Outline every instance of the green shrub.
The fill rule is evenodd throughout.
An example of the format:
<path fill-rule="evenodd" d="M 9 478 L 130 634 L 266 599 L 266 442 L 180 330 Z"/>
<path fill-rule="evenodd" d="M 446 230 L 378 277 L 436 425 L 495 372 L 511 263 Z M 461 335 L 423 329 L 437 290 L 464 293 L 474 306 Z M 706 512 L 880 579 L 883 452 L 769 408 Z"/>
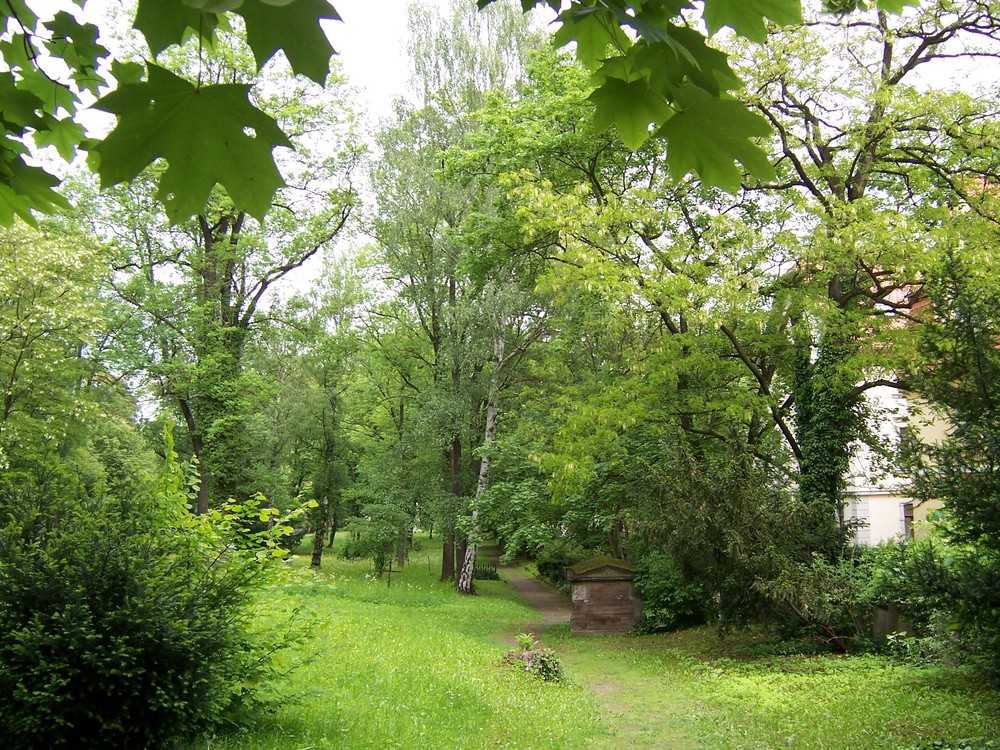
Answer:
<path fill-rule="evenodd" d="M 903 543 L 889 542 L 865 550 L 866 563 L 871 572 L 868 596 L 873 603 L 879 606 L 898 605 L 904 614 L 908 623 L 921 635 L 931 635 L 940 623 L 941 614 L 947 610 L 956 592 L 951 567 L 951 558 L 942 542 L 930 540 L 918 540 Z"/>
<path fill-rule="evenodd" d="M 790 562 L 771 580 L 760 580 L 755 585 L 777 604 L 785 606 L 804 624 L 822 636 L 836 649 L 845 652 L 870 645 L 871 627 L 874 607 L 871 598 L 869 583 L 872 573 L 869 559 L 862 550 L 832 562 L 815 552 L 809 562 Z"/>
<path fill-rule="evenodd" d="M 499 572 L 494 564 L 487 561 L 477 560 L 474 572 L 474 579 L 483 581 L 488 580 L 497 581 L 501 580 Z"/>
<path fill-rule="evenodd" d="M 910 628 L 910 635 L 894 637 L 889 644 L 890 650 L 910 661 L 952 664 L 973 660 L 995 676 L 1000 675 L 1000 610 L 993 604 L 1000 600 L 1000 584 L 996 575 L 1000 562 L 984 551 L 967 545 L 954 545 L 934 538 L 898 544 L 892 543 L 870 549 L 871 582 L 869 596 L 874 603 L 883 606 L 890 603 L 898 605 Z"/>
<path fill-rule="evenodd" d="M 368 553 L 365 542 L 362 539 L 351 536 L 345 541 L 341 549 L 340 554 L 341 558 L 347 560 L 354 560 L 363 559 Z"/>
<path fill-rule="evenodd" d="M 268 673 L 275 644 L 252 630 L 254 595 L 274 552 L 272 539 L 250 538 L 243 533 L 251 521 L 271 512 L 256 503 L 236 505 L 205 516 L 192 516 L 186 505 L 191 487 L 170 451 L 166 470 L 159 480 L 126 496 L 50 497 L 28 483 L 0 494 L 0 734 L 5 748 L 110 747 L 154 749 L 236 717 L 253 700 L 251 686 Z"/>
<path fill-rule="evenodd" d="M 528 671 L 534 675 L 545 681 L 562 681 L 564 678 L 564 672 L 562 664 L 558 656 L 550 649 L 543 649 L 539 654 L 536 660 L 528 666 Z"/>
<path fill-rule="evenodd" d="M 560 585 L 566 582 L 566 568 L 580 561 L 595 556 L 596 552 L 586 550 L 576 545 L 563 542 L 553 546 L 540 550 L 536 557 L 536 567 L 540 576 L 555 584 Z"/>
<path fill-rule="evenodd" d="M 353 535 L 343 549 L 342 556 L 346 559 L 359 559 L 367 557 L 372 560 L 375 574 L 381 576 L 398 550 L 405 545 L 413 525 L 412 516 L 389 503 L 370 503 L 363 506 L 361 515 L 348 520 L 344 529 Z"/>
<path fill-rule="evenodd" d="M 653 553 L 647 555 L 637 563 L 635 581 L 644 601 L 643 619 L 639 625 L 639 631 L 652 632 L 673 630 L 682 627 L 699 624 L 705 621 L 705 596 L 701 585 L 685 580 L 678 566 L 670 556 L 663 553 Z"/>

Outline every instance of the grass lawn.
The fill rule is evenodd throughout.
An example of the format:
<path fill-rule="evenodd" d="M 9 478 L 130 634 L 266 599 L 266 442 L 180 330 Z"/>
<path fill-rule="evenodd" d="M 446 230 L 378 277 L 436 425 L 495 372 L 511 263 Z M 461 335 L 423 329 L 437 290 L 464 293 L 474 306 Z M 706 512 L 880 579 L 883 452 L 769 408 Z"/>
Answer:
<path fill-rule="evenodd" d="M 721 641 L 710 628 L 654 636 L 583 639 L 569 637 L 568 627 L 561 626 L 546 633 L 546 642 L 560 653 L 568 672 L 599 696 L 607 713 L 606 722 L 617 740 L 611 744 L 593 743 L 592 748 L 646 748 L 742 750 L 793 748 L 800 750 L 900 750 L 931 741 L 958 741 L 1000 737 L 1000 697 L 965 670 L 908 666 L 879 656 L 754 656 L 760 643 L 745 634 Z"/>
<path fill-rule="evenodd" d="M 312 623 L 312 634 L 295 658 L 308 658 L 279 688 L 293 699 L 265 721 L 241 733 L 199 739 L 190 749 L 278 750 L 499 748 L 568 750 L 633 748 L 718 749 L 798 748 L 900 750 L 918 742 L 1000 736 L 1000 700 L 964 671 L 903 666 L 879 657 L 754 656 L 755 641 L 745 635 L 721 641 L 708 629 L 645 637 L 570 638 L 567 625 L 547 630 L 543 641 L 558 652 L 567 668 L 570 684 L 544 683 L 498 662 L 506 649 L 502 636 L 535 616 L 503 582 L 479 582 L 480 597 L 461 597 L 437 581 L 440 547 L 426 543 L 401 572 L 394 572 L 391 587 L 370 575 L 370 562 L 325 558 L 322 571 L 310 571 L 307 556 L 294 560 L 285 579 L 268 597 L 278 611 L 300 607 L 298 618 Z"/>
<path fill-rule="evenodd" d="M 293 672 L 282 691 L 296 698 L 266 721 L 244 733 L 202 739 L 190 748 L 274 750 L 336 749 L 355 750 L 494 748 L 553 750 L 584 747 L 589 739 L 603 733 L 596 699 L 581 685 L 544 683 L 499 662 L 509 647 L 501 639 L 513 622 L 530 621 L 534 615 L 504 582 L 477 581 L 480 597 L 457 596 L 452 585 L 439 583 L 440 545 L 425 544 L 425 550 L 413 553 L 403 571 L 393 573 L 391 587 L 371 575 L 371 562 L 325 557 L 321 572 L 310 571 L 305 555 L 294 561 L 286 579 L 273 593 L 274 601 L 301 607 L 301 616 L 312 622 L 313 634 L 301 651 L 309 660 Z"/>

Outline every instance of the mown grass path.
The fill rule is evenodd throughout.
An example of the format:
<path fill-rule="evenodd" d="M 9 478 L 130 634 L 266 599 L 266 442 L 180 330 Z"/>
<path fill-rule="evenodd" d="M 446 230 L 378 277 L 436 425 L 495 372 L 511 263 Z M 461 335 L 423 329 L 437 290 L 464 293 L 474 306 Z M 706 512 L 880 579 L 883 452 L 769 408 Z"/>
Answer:
<path fill-rule="evenodd" d="M 664 683 L 661 675 L 642 673 L 598 646 L 603 638 L 570 638 L 568 625 L 572 610 L 571 600 L 515 565 L 500 568 L 502 578 L 513 588 L 525 603 L 540 614 L 538 621 L 518 624 L 518 628 L 505 636 L 505 642 L 514 643 L 513 632 L 531 632 L 547 646 L 558 646 L 558 652 L 572 679 L 585 687 L 593 694 L 602 710 L 599 718 L 607 734 L 589 739 L 590 750 L 655 748 L 659 750 L 685 750 L 702 747 L 690 730 L 692 716 L 700 712 L 701 706 L 675 687 Z"/>
<path fill-rule="evenodd" d="M 537 636 L 558 653 L 571 680 L 585 688 L 595 701 L 603 733 L 589 735 L 582 746 L 594 750 L 773 750 L 780 747 L 801 750 L 903 750 L 934 741 L 958 742 L 1000 737 L 1000 696 L 966 669 L 908 665 L 881 656 L 779 655 L 780 645 L 762 633 L 740 633 L 721 638 L 710 628 L 643 636 L 570 637 L 568 622 L 571 603 L 520 569 L 505 569 L 501 572 L 526 603 L 540 613 Z"/>

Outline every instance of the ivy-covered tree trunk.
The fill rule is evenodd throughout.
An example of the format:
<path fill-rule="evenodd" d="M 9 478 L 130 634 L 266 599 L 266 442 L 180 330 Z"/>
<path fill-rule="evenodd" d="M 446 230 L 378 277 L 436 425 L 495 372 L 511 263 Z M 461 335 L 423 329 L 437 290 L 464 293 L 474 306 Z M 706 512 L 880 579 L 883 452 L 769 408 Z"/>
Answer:
<path fill-rule="evenodd" d="M 793 391 L 795 408 L 796 438 L 801 454 L 799 462 L 799 495 L 806 518 L 802 546 L 805 551 L 818 552 L 831 559 L 840 553 L 846 540 L 843 518 L 847 473 L 849 466 L 851 444 L 860 436 L 861 420 L 854 384 L 840 369 L 840 365 L 850 354 L 850 344 L 844 336 L 828 332 L 821 335 L 816 351 L 807 341 L 796 345 Z"/>
<path fill-rule="evenodd" d="M 313 509 L 312 516 L 312 524 L 314 533 L 313 548 L 310 564 L 311 567 L 316 568 L 321 567 L 324 547 L 324 542 L 329 521 L 329 509 L 330 505 L 327 496 L 324 496 L 317 501 L 317 507 Z"/>
<path fill-rule="evenodd" d="M 194 455 L 200 461 L 204 456 L 205 452 L 203 439 L 190 404 L 187 398 L 179 398 L 178 401 L 191 442 Z M 209 506 L 209 475 L 203 469 L 199 469 L 197 495 L 195 512 L 200 515 L 208 512 Z"/>

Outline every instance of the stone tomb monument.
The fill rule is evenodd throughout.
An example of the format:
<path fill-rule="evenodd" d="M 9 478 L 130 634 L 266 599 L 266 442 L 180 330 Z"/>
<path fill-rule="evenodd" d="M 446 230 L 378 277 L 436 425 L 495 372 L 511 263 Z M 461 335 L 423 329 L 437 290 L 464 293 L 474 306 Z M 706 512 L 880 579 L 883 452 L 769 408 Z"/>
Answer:
<path fill-rule="evenodd" d="M 633 582 L 635 575 L 634 567 L 627 562 L 607 556 L 602 556 L 580 562 L 567 568 L 567 579 L 572 585 L 571 635 L 601 635 L 631 632 L 642 617 L 643 605 L 635 590 Z"/>

